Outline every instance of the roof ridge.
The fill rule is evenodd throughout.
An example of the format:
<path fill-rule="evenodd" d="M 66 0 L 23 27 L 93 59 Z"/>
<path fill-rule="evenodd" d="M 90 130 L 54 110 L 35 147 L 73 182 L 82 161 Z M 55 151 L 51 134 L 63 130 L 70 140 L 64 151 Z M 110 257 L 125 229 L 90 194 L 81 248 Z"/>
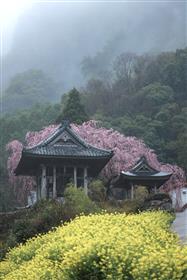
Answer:
<path fill-rule="evenodd" d="M 111 150 L 110 150 L 102 148 L 97 147 L 91 144 L 88 144 L 90 148 L 93 148 L 97 150 L 102 151 L 113 153 L 115 151 Z"/>
<path fill-rule="evenodd" d="M 38 148 L 45 147 L 53 141 L 59 135 L 65 131 L 71 135 L 79 144 L 85 148 L 89 149 L 90 148 L 100 151 L 106 152 L 112 155 L 113 154 L 113 150 L 109 150 L 101 148 L 99 148 L 91 144 L 86 142 L 81 136 L 76 133 L 70 125 L 69 122 L 65 121 L 64 123 L 57 127 L 53 133 L 47 138 L 43 140 L 42 140 L 37 144 L 31 147 L 26 148 L 25 146 L 23 149 L 23 151 L 31 151 Z"/>
<path fill-rule="evenodd" d="M 82 145 L 87 148 L 88 148 L 89 144 L 88 143 L 87 144 L 85 140 L 72 129 L 70 125 L 69 127 L 67 127 L 69 133 Z"/>
<path fill-rule="evenodd" d="M 140 157 L 136 162 L 134 166 L 129 170 L 132 171 L 136 171 L 136 169 L 140 166 L 142 165 L 140 164 L 145 164 L 151 169 L 155 172 L 159 172 L 160 171 L 156 169 L 150 164 L 149 163 L 145 155 L 144 155 L 140 156 Z"/>
<path fill-rule="evenodd" d="M 47 138 L 42 140 L 38 143 L 35 145 L 31 147 L 24 147 L 23 150 L 30 150 L 40 147 L 44 146 L 42 145 L 47 143 L 44 142 L 46 142 L 56 134 L 58 134 L 56 133 L 60 131 L 58 131 L 61 126 L 60 124 L 60 126 L 56 128 L 52 134 Z"/>

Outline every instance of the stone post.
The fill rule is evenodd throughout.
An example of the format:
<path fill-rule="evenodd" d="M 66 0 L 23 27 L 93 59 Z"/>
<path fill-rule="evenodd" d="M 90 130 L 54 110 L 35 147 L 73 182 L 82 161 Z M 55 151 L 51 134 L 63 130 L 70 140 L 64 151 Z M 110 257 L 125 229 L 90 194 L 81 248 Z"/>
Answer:
<path fill-rule="evenodd" d="M 56 198 L 57 197 L 56 188 L 56 166 L 53 166 L 53 198 Z"/>
<path fill-rule="evenodd" d="M 131 184 L 131 200 L 135 199 L 134 198 L 134 186 L 132 182 Z"/>
<path fill-rule="evenodd" d="M 46 170 L 46 166 L 44 165 L 42 165 L 42 169 L 41 184 L 41 197 L 42 199 L 46 199 L 47 195 L 47 185 Z"/>
<path fill-rule="evenodd" d="M 37 195 L 37 200 L 38 202 L 41 198 L 41 187 L 39 183 L 39 173 L 36 177 L 36 181 L 37 187 L 36 185 Z"/>
<path fill-rule="evenodd" d="M 77 169 L 78 168 L 74 167 L 74 185 L 77 189 Z"/>
<path fill-rule="evenodd" d="M 154 192 L 156 195 L 157 191 L 157 187 L 155 183 L 154 188 Z"/>
<path fill-rule="evenodd" d="M 84 170 L 84 189 L 86 196 L 88 193 L 88 180 L 87 175 L 88 177 L 87 171 L 87 167 L 85 167 Z"/>

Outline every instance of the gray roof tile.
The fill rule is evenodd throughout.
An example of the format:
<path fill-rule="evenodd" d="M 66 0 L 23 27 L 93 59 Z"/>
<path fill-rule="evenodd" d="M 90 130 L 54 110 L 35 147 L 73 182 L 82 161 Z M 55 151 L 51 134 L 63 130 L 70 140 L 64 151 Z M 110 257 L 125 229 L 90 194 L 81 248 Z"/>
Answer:
<path fill-rule="evenodd" d="M 54 133 L 45 140 L 41 142 L 37 145 L 33 147 L 29 148 L 24 148 L 22 153 L 35 156 L 46 156 L 63 157 L 70 158 L 68 157 L 77 158 L 77 157 L 84 158 L 100 158 L 104 157 L 108 158 L 112 157 L 113 153 L 114 152 L 110 150 L 100 149 L 95 147 L 87 143 L 73 131 L 69 125 L 69 124 L 65 123 L 65 124 L 60 126 Z M 67 137 L 71 140 L 71 144 L 64 142 L 64 144 L 59 144 L 55 142 L 56 140 L 61 139 L 61 136 L 65 133 Z"/>

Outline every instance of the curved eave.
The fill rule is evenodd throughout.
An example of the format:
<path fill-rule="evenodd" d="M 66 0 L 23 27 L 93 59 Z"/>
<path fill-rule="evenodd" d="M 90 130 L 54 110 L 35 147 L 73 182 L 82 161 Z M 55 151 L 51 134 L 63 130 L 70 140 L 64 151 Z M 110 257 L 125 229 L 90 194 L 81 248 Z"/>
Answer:
<path fill-rule="evenodd" d="M 54 157 L 59 156 L 61 157 L 66 156 L 70 157 L 77 156 L 98 157 L 108 157 L 113 156 L 114 152 L 112 150 L 108 150 L 97 148 L 93 146 L 89 146 L 86 148 L 82 148 L 75 146 L 54 146 L 50 147 L 42 146 L 40 147 L 24 148 L 22 152 L 22 154 L 28 155 L 31 156 L 54 156 Z M 86 154 L 87 152 L 87 156 Z"/>
<path fill-rule="evenodd" d="M 104 158 L 108 159 L 112 158 L 113 154 L 113 152 L 109 152 L 108 154 L 98 155 L 66 155 L 49 154 L 45 154 L 30 152 L 25 150 L 22 154 L 22 157 L 32 158 L 53 158 L 70 159 L 100 159 Z"/>
<path fill-rule="evenodd" d="M 57 160 L 58 162 L 71 160 L 76 162 L 80 160 L 81 161 L 88 161 L 88 162 L 96 165 L 96 170 L 98 170 L 98 174 L 100 172 L 103 167 L 107 164 L 114 154 L 112 153 L 108 155 L 96 156 L 75 156 L 69 155 L 64 156 L 58 155 L 41 155 L 30 153 L 23 151 L 22 156 L 14 172 L 16 176 L 21 175 L 25 175 L 23 176 L 31 175 L 29 176 L 35 175 L 31 169 L 32 169 L 34 165 L 35 170 L 39 164 L 43 161 L 49 160 L 52 159 L 53 161 Z"/>
<path fill-rule="evenodd" d="M 159 172 L 154 174 L 137 174 L 129 172 L 126 172 L 122 171 L 121 174 L 123 178 L 138 179 L 147 179 L 145 178 L 150 179 L 156 180 L 163 179 L 169 179 L 171 177 L 172 173 L 163 172 Z"/>

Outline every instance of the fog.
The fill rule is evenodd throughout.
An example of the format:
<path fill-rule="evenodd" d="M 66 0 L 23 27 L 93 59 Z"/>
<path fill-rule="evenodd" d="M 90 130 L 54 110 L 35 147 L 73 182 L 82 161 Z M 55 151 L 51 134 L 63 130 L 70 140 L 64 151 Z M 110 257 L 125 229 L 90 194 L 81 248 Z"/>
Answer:
<path fill-rule="evenodd" d="M 61 3 L 34 3 L 25 13 L 21 15 L 14 29 L 11 40 L 9 40 L 8 52 L 3 59 L 4 82 L 6 86 L 11 77 L 18 73 L 31 68 L 41 69 L 56 80 L 64 90 L 68 90 L 74 86 L 79 86 L 85 83 L 84 77 L 81 71 L 81 63 L 84 57 L 89 56 L 93 56 L 105 49 L 110 50 L 110 56 L 113 57 L 122 52 L 128 51 L 139 53 L 149 52 L 154 53 L 182 48 L 186 46 L 186 3 L 182 2 L 172 2 L 154 2 L 134 2 L 118 3 L 120 2 L 96 3 L 91 2 L 85 3 L 78 2 L 68 3 L 67 2 Z"/>

